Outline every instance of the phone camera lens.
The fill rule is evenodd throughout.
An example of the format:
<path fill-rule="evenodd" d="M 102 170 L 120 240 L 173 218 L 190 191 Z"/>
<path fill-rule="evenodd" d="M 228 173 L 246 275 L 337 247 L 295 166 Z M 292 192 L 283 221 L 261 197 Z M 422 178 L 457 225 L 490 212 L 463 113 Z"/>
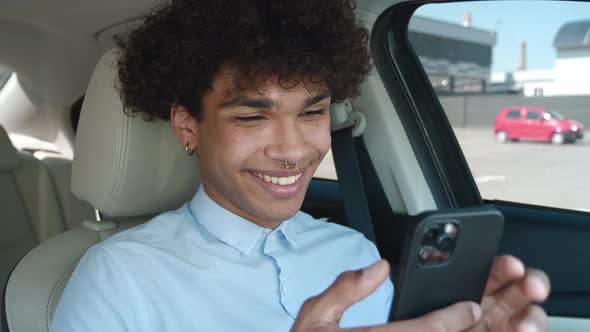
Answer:
<path fill-rule="evenodd" d="M 440 233 L 441 233 L 440 229 L 438 227 L 435 227 L 428 229 L 425 235 L 425 242 L 433 245 L 437 242 L 437 238 L 438 238 Z"/>
<path fill-rule="evenodd" d="M 445 233 L 441 233 L 438 237 L 438 238 L 436 242 L 436 246 L 439 250 L 444 251 L 450 251 L 453 245 L 453 240 L 449 235 Z"/>

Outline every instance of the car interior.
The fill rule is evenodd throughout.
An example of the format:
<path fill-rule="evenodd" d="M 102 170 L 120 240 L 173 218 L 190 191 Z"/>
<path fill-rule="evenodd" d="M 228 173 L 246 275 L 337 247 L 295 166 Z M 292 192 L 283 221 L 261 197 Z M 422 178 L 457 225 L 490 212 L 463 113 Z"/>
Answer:
<path fill-rule="evenodd" d="M 2 157 L 0 163 L 0 177 L 2 185 L 2 199 L 0 203 L 4 215 L 1 230 L 0 280 L 5 284 L 13 268 L 24 255 L 40 243 L 56 235 L 79 226 L 83 220 L 92 218 L 93 210 L 91 206 L 75 197 L 71 191 L 70 186 L 71 160 L 54 157 L 49 157 L 42 160 L 36 158 L 30 153 L 17 151 L 13 146 L 5 130 L 0 127 L 0 153 Z"/>
<path fill-rule="evenodd" d="M 15 1 L 0 2 L 0 64 L 11 71 L 4 83 L 0 80 L 0 233 L 0 283 L 2 302 L 2 332 L 48 331 L 52 316 L 61 295 L 78 261 L 89 247 L 116 233 L 147 221 L 157 214 L 177 208 L 192 197 L 200 184 L 196 158 L 187 158 L 183 147 L 179 145 L 168 122 L 160 121 L 147 122 L 125 114 L 116 86 L 116 64 L 117 48 L 148 11 L 160 2 L 151 0 L 106 1 L 41 0 Z M 549 316 L 549 331 L 590 331 L 590 248 L 586 236 L 590 234 L 590 212 L 585 212 L 482 198 L 457 138 L 407 38 L 407 30 L 412 13 L 425 1 L 358 0 L 357 16 L 371 32 L 371 49 L 375 70 L 363 85 L 361 95 L 351 101 L 351 111 L 361 113 L 364 127 L 357 130 L 353 141 L 377 246 L 382 256 L 393 261 L 394 272 L 402 235 L 393 231 L 410 216 L 426 211 L 486 205 L 495 207 L 504 214 L 505 223 L 500 252 L 514 254 L 528 265 L 544 269 L 552 280 L 552 292 L 544 307 Z M 318 218 L 349 225 L 340 177 L 344 172 L 332 178 L 313 178 L 301 209 Z M 50 143 L 52 147 L 14 140 L 20 133 Z"/>

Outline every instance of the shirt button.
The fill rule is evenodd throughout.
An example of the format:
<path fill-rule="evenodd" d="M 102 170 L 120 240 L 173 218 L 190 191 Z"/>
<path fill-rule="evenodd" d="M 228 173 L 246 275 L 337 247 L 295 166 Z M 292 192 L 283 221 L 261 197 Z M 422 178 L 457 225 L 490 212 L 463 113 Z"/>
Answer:
<path fill-rule="evenodd" d="M 284 285 L 282 287 L 282 292 L 285 293 L 287 292 L 287 287 L 288 286 Z"/>

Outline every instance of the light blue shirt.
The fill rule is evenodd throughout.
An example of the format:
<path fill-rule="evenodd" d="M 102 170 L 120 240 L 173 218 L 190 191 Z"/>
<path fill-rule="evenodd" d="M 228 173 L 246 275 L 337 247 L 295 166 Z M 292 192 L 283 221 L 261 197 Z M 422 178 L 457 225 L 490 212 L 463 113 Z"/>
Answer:
<path fill-rule="evenodd" d="M 164 213 L 144 224 L 120 233 L 90 248 L 81 260 L 68 283 L 54 315 L 51 330 L 56 332 L 79 331 L 143 331 L 203 331 L 212 332 L 235 331 L 289 331 L 302 304 L 306 299 L 325 290 L 341 272 L 366 267 L 380 258 L 374 245 L 361 234 L 343 226 L 315 219 L 302 211 L 272 230 L 261 227 L 228 211 L 211 200 L 201 187 L 192 200 L 175 211 Z M 341 322 L 342 327 L 372 325 L 386 322 L 393 297 L 393 286 L 389 279 L 367 298 L 355 304 L 346 311 Z"/>

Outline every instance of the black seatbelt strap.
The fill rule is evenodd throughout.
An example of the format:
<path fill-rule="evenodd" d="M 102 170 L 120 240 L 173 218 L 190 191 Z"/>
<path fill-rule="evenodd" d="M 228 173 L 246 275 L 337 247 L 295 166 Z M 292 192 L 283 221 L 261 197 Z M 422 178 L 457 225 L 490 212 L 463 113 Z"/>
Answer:
<path fill-rule="evenodd" d="M 350 125 L 332 132 L 332 152 L 335 164 L 340 190 L 343 197 L 345 213 L 350 227 L 364 234 L 366 238 L 375 243 L 375 236 L 368 205 L 362 180 L 361 172 L 355 145 L 355 139 L 352 132 L 354 126 Z"/>

